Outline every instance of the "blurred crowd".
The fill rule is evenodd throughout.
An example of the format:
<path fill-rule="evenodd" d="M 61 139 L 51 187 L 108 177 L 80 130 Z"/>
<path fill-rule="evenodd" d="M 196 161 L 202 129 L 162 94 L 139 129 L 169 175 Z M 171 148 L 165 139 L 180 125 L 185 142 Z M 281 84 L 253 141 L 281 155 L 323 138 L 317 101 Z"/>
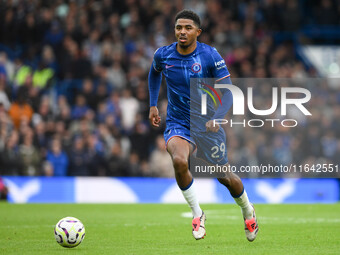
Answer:
<path fill-rule="evenodd" d="M 155 49 L 174 42 L 174 15 L 184 8 L 192 9 L 201 16 L 203 33 L 198 40 L 216 47 L 225 60 L 232 78 L 301 78 L 316 77 L 318 73 L 312 68 L 307 69 L 296 56 L 294 45 L 291 41 L 276 41 L 274 35 L 281 32 L 295 32 L 308 25 L 340 25 L 340 1 L 325 0 L 319 1 L 270 0 L 249 1 L 195 0 L 190 1 L 180 0 L 171 1 L 161 0 L 94 1 L 76 0 L 14 0 L 0 1 L 0 175 L 59 176 L 174 176 L 171 160 L 166 151 L 162 134 L 164 130 L 167 102 L 165 85 L 161 88 L 158 106 L 162 116 L 163 123 L 160 129 L 152 129 L 148 122 L 149 101 L 147 77 Z M 227 146 L 231 165 L 256 164 L 262 162 L 281 164 L 311 162 L 331 162 L 339 164 L 340 138 L 340 98 L 339 89 L 332 88 L 326 82 L 314 87 L 311 95 L 315 95 L 309 104 L 315 113 L 309 122 L 292 129 L 277 128 L 265 131 L 247 128 L 241 129 L 227 128 L 228 140 Z"/>

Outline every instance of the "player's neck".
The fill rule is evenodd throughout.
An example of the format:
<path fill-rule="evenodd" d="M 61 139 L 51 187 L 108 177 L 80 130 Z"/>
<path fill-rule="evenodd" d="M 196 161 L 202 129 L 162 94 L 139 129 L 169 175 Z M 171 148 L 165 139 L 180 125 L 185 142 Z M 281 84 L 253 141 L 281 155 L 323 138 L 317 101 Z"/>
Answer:
<path fill-rule="evenodd" d="M 179 54 L 183 55 L 187 55 L 192 53 L 194 50 L 195 52 L 195 50 L 197 46 L 197 41 L 193 42 L 190 46 L 186 48 L 180 47 L 178 43 L 177 42 L 176 50 L 177 50 Z"/>

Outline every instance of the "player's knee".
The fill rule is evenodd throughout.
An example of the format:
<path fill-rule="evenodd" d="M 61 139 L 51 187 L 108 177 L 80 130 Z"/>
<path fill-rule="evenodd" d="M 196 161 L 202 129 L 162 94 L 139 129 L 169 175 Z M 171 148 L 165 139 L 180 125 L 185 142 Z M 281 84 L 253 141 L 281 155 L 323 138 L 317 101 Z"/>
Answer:
<path fill-rule="evenodd" d="M 222 178 L 217 178 L 218 181 L 223 185 L 227 187 L 230 187 L 232 182 L 231 178 L 227 177 L 220 177 Z"/>
<path fill-rule="evenodd" d="M 188 171 L 188 160 L 185 158 L 181 156 L 174 156 L 173 159 L 173 165 L 175 169 L 176 172 L 179 173 L 185 172 Z"/>

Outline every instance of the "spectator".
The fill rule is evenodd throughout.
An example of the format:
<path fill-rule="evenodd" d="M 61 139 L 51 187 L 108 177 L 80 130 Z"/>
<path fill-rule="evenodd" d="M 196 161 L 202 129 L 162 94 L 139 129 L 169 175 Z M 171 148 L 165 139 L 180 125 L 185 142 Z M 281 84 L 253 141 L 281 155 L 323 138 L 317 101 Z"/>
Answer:
<path fill-rule="evenodd" d="M 19 58 L 18 57 L 15 61 L 15 66 L 14 83 L 15 89 L 16 89 L 21 86 L 22 86 L 26 83 L 28 79 L 31 79 L 32 74 L 32 70 L 30 66 L 24 64 L 22 60 Z"/>
<path fill-rule="evenodd" d="M 13 122 L 15 128 L 18 129 L 22 121 L 26 121 L 30 122 L 31 119 L 33 114 L 33 110 L 31 106 L 27 103 L 27 97 L 28 89 L 25 87 L 20 87 L 17 98 L 16 102 L 14 102 L 11 106 L 9 110 L 9 115 L 11 118 Z"/>
<path fill-rule="evenodd" d="M 127 89 L 125 89 L 122 94 L 122 97 L 119 102 L 119 106 L 122 114 L 122 126 L 125 131 L 130 132 L 135 124 L 135 122 L 136 116 L 139 110 L 139 103 L 136 98 L 135 99 L 132 95 L 131 90 Z"/>
<path fill-rule="evenodd" d="M 111 150 L 111 153 L 108 159 L 108 176 L 128 176 L 129 174 L 127 171 L 129 164 L 129 163 L 122 155 L 122 150 L 121 146 L 119 142 L 116 142 L 113 146 Z"/>
<path fill-rule="evenodd" d="M 323 25 L 334 25 L 338 23 L 338 14 L 336 9 L 333 5 L 333 4 L 332 0 L 321 0 L 320 6 L 316 6 L 315 9 L 315 20 L 318 24 Z"/>
<path fill-rule="evenodd" d="M 48 161 L 44 161 L 42 165 L 42 170 L 44 175 L 48 177 L 54 176 L 53 175 L 53 168 L 52 164 Z"/>
<path fill-rule="evenodd" d="M 146 123 L 143 120 L 140 114 L 138 114 L 136 118 L 137 120 L 135 127 L 130 136 L 131 146 L 138 155 L 141 160 L 147 160 L 149 157 L 149 149 L 148 144 L 149 146 L 150 142 L 148 131 L 148 127 Z"/>
<path fill-rule="evenodd" d="M 51 68 L 47 67 L 46 63 L 40 62 L 38 68 L 33 73 L 33 86 L 39 88 L 39 90 L 43 90 L 48 88 L 51 85 L 52 79 L 54 75 L 54 70 Z"/>
<path fill-rule="evenodd" d="M 102 102 L 106 100 L 107 99 L 109 94 L 110 94 L 108 89 L 105 83 L 101 82 L 102 83 L 99 83 L 96 89 L 95 95 L 94 95 L 97 99 L 98 102 Z"/>
<path fill-rule="evenodd" d="M 64 36 L 64 32 L 62 30 L 61 26 L 57 20 L 54 20 L 51 25 L 50 29 L 46 32 L 44 40 L 47 44 L 51 45 L 55 48 L 59 46 L 60 45 L 62 41 Z"/>
<path fill-rule="evenodd" d="M 52 175 L 55 176 L 67 176 L 68 166 L 69 163 L 67 154 L 62 150 L 62 145 L 60 140 L 58 139 L 53 139 L 52 141 L 51 148 L 48 152 L 46 158 L 46 159 L 51 165 Z"/>
<path fill-rule="evenodd" d="M 83 118 L 88 110 L 90 109 L 87 104 L 86 99 L 83 95 L 79 94 L 76 97 L 76 101 L 74 106 L 72 107 L 71 114 L 72 119 L 79 119 Z"/>
<path fill-rule="evenodd" d="M 69 154 L 68 153 L 69 162 L 68 175 L 73 176 L 89 176 L 90 174 L 90 169 L 88 163 L 89 163 L 89 159 L 88 154 L 85 147 L 84 140 L 81 136 L 79 136 L 74 139 L 73 146 Z"/>
<path fill-rule="evenodd" d="M 2 86 L 0 84 L 0 103 L 6 112 L 7 111 L 8 111 L 11 105 L 10 101 L 9 100 L 7 95 L 4 90 L 1 89 Z"/>
<path fill-rule="evenodd" d="M 9 60 L 6 52 L 0 52 L 0 63 L 1 75 L 4 76 L 5 80 L 5 82 L 11 82 L 14 76 L 14 67 L 15 69 L 13 62 Z"/>
<path fill-rule="evenodd" d="M 300 28 L 302 21 L 302 19 L 298 4 L 299 3 L 294 0 L 288 0 L 287 5 L 285 8 L 284 12 L 283 10 L 282 21 L 284 29 L 284 30 L 289 31 L 298 31 Z"/>
<path fill-rule="evenodd" d="M 23 142 L 24 143 L 19 146 L 19 152 L 20 158 L 22 162 L 22 170 L 21 174 L 27 176 L 36 176 L 41 175 L 41 173 L 40 164 L 42 159 L 37 149 L 34 147 L 33 142 L 33 134 L 31 130 L 24 135 Z"/>
<path fill-rule="evenodd" d="M 100 102 L 98 105 L 97 109 L 96 120 L 97 123 L 101 123 L 105 122 L 105 120 L 108 114 L 109 114 L 107 110 L 107 107 L 105 102 Z"/>
<path fill-rule="evenodd" d="M 131 152 L 129 158 L 128 167 L 127 165 L 128 171 L 129 176 L 151 176 L 150 170 L 148 168 L 143 170 L 142 165 L 145 161 L 141 162 L 140 163 L 140 159 L 137 153 L 135 152 Z"/>
<path fill-rule="evenodd" d="M 121 127 L 121 111 L 120 98 L 120 94 L 117 92 L 113 92 L 109 95 L 111 96 L 106 100 L 106 111 L 107 113 L 105 122 L 106 120 L 107 122 L 107 118 L 111 118 L 110 122 L 115 126 L 117 127 Z"/>
<path fill-rule="evenodd" d="M 156 140 L 156 148 L 152 153 L 150 157 L 150 170 L 153 176 L 168 177 L 174 177 L 174 171 L 171 158 L 166 149 L 164 140 L 162 136 L 158 136 Z"/>
<path fill-rule="evenodd" d="M 93 30 L 92 32 L 91 30 L 89 37 L 84 43 L 84 49 L 88 52 L 90 61 L 96 66 L 98 66 L 99 63 L 101 58 L 100 54 L 101 54 L 99 39 L 100 34 L 99 31 L 95 30 Z"/>
<path fill-rule="evenodd" d="M 48 68 L 52 70 L 54 74 L 57 74 L 59 70 L 59 67 L 57 62 L 55 58 L 55 55 L 53 49 L 50 45 L 45 45 L 42 50 L 41 59 L 41 63 L 47 67 Z"/>
<path fill-rule="evenodd" d="M 48 147 L 48 138 L 46 130 L 46 124 L 45 122 L 41 120 L 34 126 L 34 133 L 33 142 L 35 147 L 40 150 L 42 156 L 45 156 L 46 150 Z"/>
<path fill-rule="evenodd" d="M 104 145 L 98 138 L 96 134 L 92 134 L 88 136 L 87 137 L 87 151 L 88 151 L 90 175 L 93 176 L 105 176 L 106 174 L 107 168 L 107 164 L 106 160 L 104 156 Z"/>
<path fill-rule="evenodd" d="M 19 148 L 19 139 L 17 131 L 13 131 L 6 141 L 4 150 L 0 152 L 0 175 L 17 175 L 22 174 L 23 163 L 20 155 Z"/>
<path fill-rule="evenodd" d="M 79 94 L 80 94 L 84 97 L 87 104 L 91 109 L 95 111 L 99 102 L 97 98 L 94 93 L 95 92 L 93 82 L 92 80 L 87 78 L 83 80 L 82 89 Z"/>
<path fill-rule="evenodd" d="M 0 152 L 4 147 L 4 145 L 7 139 L 13 132 L 13 127 L 12 123 L 9 118 L 6 112 L 1 104 L 0 105 Z"/>

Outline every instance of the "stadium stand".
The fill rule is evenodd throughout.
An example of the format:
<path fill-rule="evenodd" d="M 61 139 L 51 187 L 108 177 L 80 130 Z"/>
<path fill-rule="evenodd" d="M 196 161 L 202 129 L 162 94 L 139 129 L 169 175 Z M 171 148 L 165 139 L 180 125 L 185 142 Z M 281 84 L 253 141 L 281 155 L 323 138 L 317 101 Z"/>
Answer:
<path fill-rule="evenodd" d="M 335 44 L 340 42 L 340 2 L 331 0 L 313 1 L 278 0 L 238 1 L 201 0 L 193 1 L 140 0 L 112 1 L 22 0 L 22 1 L 0 1 L 0 175 L 61 176 L 173 176 L 172 168 L 165 163 L 158 172 L 150 163 L 170 160 L 164 152 L 158 138 L 165 129 L 153 130 L 148 123 L 148 96 L 147 77 L 154 51 L 159 47 L 173 42 L 174 14 L 184 8 L 190 8 L 199 13 L 203 20 L 203 33 L 199 41 L 215 46 L 225 59 L 232 78 L 315 78 L 319 76 L 317 70 L 300 56 L 297 49 L 302 43 L 317 44 Z M 262 132 L 247 128 L 240 133 L 233 129 L 228 129 L 228 151 L 231 164 L 235 165 L 256 164 L 260 162 L 276 164 L 297 164 L 319 162 L 340 164 L 340 89 L 329 86 L 327 82 L 309 88 L 314 96 L 308 106 L 315 113 L 310 121 L 293 129 L 273 129 Z M 166 112 L 166 91 L 163 86 L 160 92 L 159 107 L 164 121 Z M 258 98 L 266 98 L 267 90 L 260 90 Z"/>

